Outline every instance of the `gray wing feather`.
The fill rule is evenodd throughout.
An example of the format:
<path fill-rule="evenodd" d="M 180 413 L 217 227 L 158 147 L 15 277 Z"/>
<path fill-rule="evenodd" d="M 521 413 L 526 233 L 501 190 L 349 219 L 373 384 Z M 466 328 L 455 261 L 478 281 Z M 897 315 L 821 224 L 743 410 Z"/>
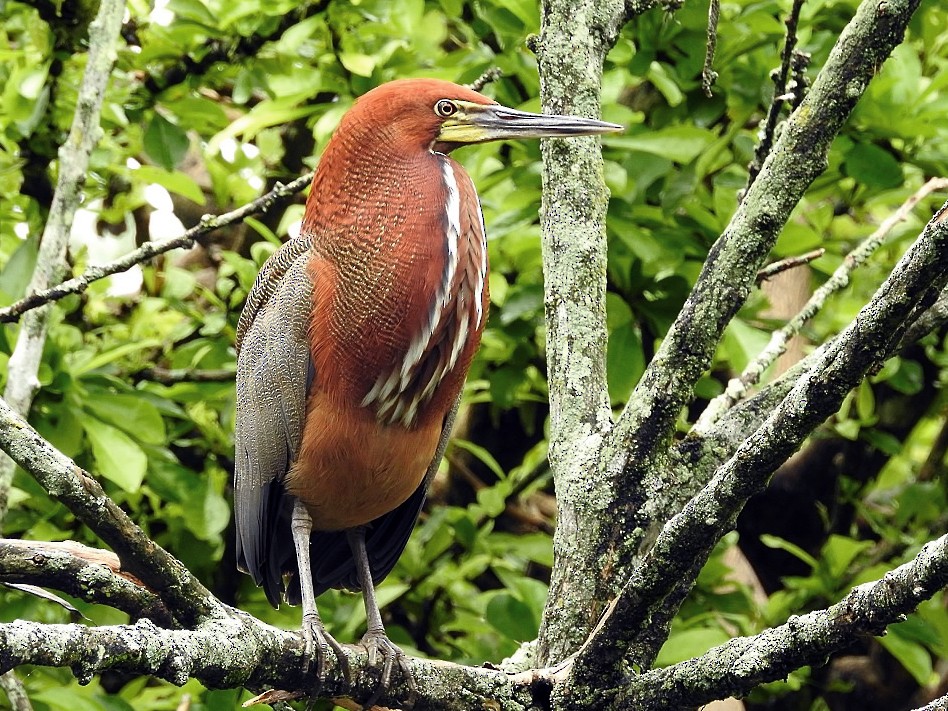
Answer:
<path fill-rule="evenodd" d="M 235 515 L 238 565 L 252 576 L 257 584 L 264 584 L 272 603 L 279 595 L 280 577 L 279 564 L 275 572 L 271 543 L 276 536 L 281 514 L 282 482 L 299 446 L 303 428 L 310 361 L 308 330 L 312 307 L 312 282 L 307 270 L 311 245 L 308 239 L 301 237 L 286 243 L 264 265 L 253 286 L 238 325 L 237 348 L 235 455 Z"/>

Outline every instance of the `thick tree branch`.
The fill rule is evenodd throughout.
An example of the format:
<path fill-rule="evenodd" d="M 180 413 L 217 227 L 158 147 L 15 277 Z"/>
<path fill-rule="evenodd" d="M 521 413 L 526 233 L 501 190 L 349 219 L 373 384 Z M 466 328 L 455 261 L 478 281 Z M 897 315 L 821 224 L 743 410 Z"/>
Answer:
<path fill-rule="evenodd" d="M 303 661 L 304 645 L 298 633 L 279 630 L 234 609 L 225 616 L 201 624 L 194 630 L 170 630 L 159 628 L 146 619 L 132 625 L 92 627 L 81 625 L 51 625 L 22 621 L 0 624 L 0 671 L 26 664 L 69 667 L 80 681 L 88 681 L 93 675 L 109 669 L 161 678 L 180 685 L 192 677 L 210 688 L 289 689 L 289 698 L 330 698 L 346 696 L 356 699 L 368 699 L 376 689 L 377 673 L 357 673 L 367 667 L 366 651 L 359 647 L 345 647 L 356 672 L 353 686 L 348 686 L 336 664 L 323 685 L 315 674 L 305 671 Z M 422 693 L 413 708 L 417 710 L 466 711 L 473 708 L 502 708 L 514 711 L 539 711 L 545 708 L 543 701 L 558 678 L 556 670 L 539 670 L 510 675 L 498 670 L 411 658 L 410 667 Z M 392 688 L 377 703 L 398 709 L 409 692 L 407 682 L 396 672 Z"/>
<path fill-rule="evenodd" d="M 792 211 L 813 179 L 824 170 L 828 151 L 834 137 L 881 64 L 902 39 L 907 24 L 918 4 L 918 0 L 864 0 L 832 51 L 809 94 L 788 121 L 767 161 L 722 236 L 714 245 L 691 294 L 629 400 L 606 444 L 603 456 L 610 472 L 617 478 L 616 491 L 640 491 L 646 505 L 638 509 L 633 506 L 609 506 L 616 518 L 614 546 L 626 546 L 623 555 L 633 560 L 640 554 L 637 546 L 651 539 L 661 522 L 653 513 L 664 508 L 663 500 L 676 492 L 660 489 L 661 459 L 673 434 L 681 409 L 692 397 L 694 384 L 709 365 L 724 328 L 747 298 L 757 274 Z M 637 539 L 624 544 L 619 537 L 630 531 L 639 531 Z M 628 570 L 632 562 L 622 558 L 616 568 L 620 573 Z"/>
<path fill-rule="evenodd" d="M 90 548 L 74 542 L 62 543 L 51 543 L 39 541 L 0 539 L 0 582 L 26 584 L 52 588 L 89 602 L 110 606 L 125 612 L 133 619 L 145 617 L 163 626 L 172 626 L 172 617 L 162 601 L 153 593 L 134 580 L 119 574 L 120 562 L 113 553 Z"/>
<path fill-rule="evenodd" d="M 579 138 L 566 141 L 545 141 L 540 145 L 543 156 L 543 200 L 541 212 L 548 376 L 550 396 L 550 459 L 558 500 L 558 517 L 554 543 L 556 562 L 539 638 L 539 661 L 560 660 L 575 649 L 601 613 L 602 602 L 616 593 L 599 573 L 599 545 L 604 536 L 601 528 L 608 523 L 603 506 L 611 497 L 605 478 L 596 475 L 603 434 L 612 424 L 606 381 L 606 248 L 605 221 L 608 193 L 603 176 L 603 162 L 597 138 Z M 601 1 L 547 0 L 542 4 L 542 33 L 534 45 L 538 57 L 543 110 L 548 113 L 599 116 L 603 60 L 631 9 L 620 0 Z M 652 3 L 641 3 L 641 12 Z"/>
<path fill-rule="evenodd" d="M 823 663 L 827 657 L 865 634 L 882 635 L 886 627 L 912 611 L 948 583 L 948 535 L 925 545 L 915 559 L 887 573 L 882 579 L 856 587 L 838 603 L 829 608 L 790 618 L 786 624 L 772 628 L 756 636 L 736 638 L 698 657 L 667 668 L 649 671 L 635 678 L 628 687 L 616 689 L 610 708 L 648 708 L 648 699 L 661 698 L 664 706 L 698 706 L 730 695 L 741 696 L 763 683 L 783 678 L 790 672 L 805 665 Z"/>
<path fill-rule="evenodd" d="M 251 215 L 266 212 L 289 197 L 305 189 L 313 179 L 311 172 L 286 184 L 278 183 L 266 194 L 232 211 L 215 216 L 207 215 L 202 218 L 201 222 L 178 237 L 155 242 L 149 242 L 119 259 L 103 265 L 90 268 L 81 275 L 48 289 L 32 293 L 23 299 L 5 308 L 0 308 L 0 322 L 14 321 L 23 313 L 47 303 L 61 299 L 68 295 L 83 293 L 91 283 L 111 275 L 125 271 L 156 256 L 175 249 L 192 247 L 197 239 L 220 228 L 236 223 Z"/>
<path fill-rule="evenodd" d="M 775 148 L 721 238 L 715 243 L 693 290 L 623 412 L 613 435 L 619 469 L 628 460 L 627 478 L 633 479 L 669 438 L 681 407 L 691 398 L 693 384 L 708 366 L 723 329 L 746 298 L 760 267 L 792 210 L 814 178 L 823 171 L 831 142 L 882 62 L 902 39 L 907 24 L 918 4 L 917 0 L 865 0 L 843 32 L 807 98 L 787 122 Z"/>
<path fill-rule="evenodd" d="M 118 554 L 123 569 L 135 575 L 162 599 L 179 621 L 186 625 L 219 613 L 221 604 L 174 558 L 147 537 L 105 493 L 95 479 L 45 440 L 4 401 L 0 399 L 0 447 L 47 491 L 61 502 Z"/>
<path fill-rule="evenodd" d="M 577 660 L 574 671 L 581 683 L 608 674 L 622 656 L 635 663 L 649 665 L 658 649 L 638 638 L 647 634 L 651 641 L 657 620 L 667 622 L 675 612 L 668 599 L 684 586 L 689 589 L 697 572 L 720 537 L 729 529 L 749 497 L 764 487 L 770 475 L 820 422 L 837 410 L 846 394 L 873 368 L 894 353 L 909 322 L 936 299 L 948 279 L 948 203 L 935 216 L 870 301 L 841 335 L 819 350 L 810 367 L 761 426 L 740 445 L 732 457 L 718 469 L 711 481 L 663 528 L 656 542 L 610 609 Z"/>

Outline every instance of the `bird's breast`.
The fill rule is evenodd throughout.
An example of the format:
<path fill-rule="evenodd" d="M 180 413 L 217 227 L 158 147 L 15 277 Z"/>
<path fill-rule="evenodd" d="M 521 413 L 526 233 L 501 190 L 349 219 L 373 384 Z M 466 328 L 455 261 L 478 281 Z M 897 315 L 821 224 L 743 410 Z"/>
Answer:
<path fill-rule="evenodd" d="M 488 302 L 486 245 L 480 206 L 471 180 L 455 161 L 439 154 L 429 154 L 420 171 L 417 166 L 385 180 L 378 176 L 378 189 L 347 215 L 340 215 L 324 241 L 317 235 L 311 268 L 315 286 L 311 340 L 317 387 L 338 403 L 370 410 L 380 424 L 412 428 L 442 418 L 459 393 L 484 326 Z"/>

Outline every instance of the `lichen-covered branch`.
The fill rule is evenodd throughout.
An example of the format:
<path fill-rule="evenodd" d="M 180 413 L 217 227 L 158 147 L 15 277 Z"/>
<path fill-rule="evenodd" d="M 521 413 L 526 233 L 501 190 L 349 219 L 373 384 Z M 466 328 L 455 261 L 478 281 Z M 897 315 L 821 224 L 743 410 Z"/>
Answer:
<path fill-rule="evenodd" d="M 78 93 L 75 114 L 65 142 L 59 149 L 59 169 L 57 182 L 39 247 L 36 265 L 29 286 L 30 290 L 41 290 L 59 279 L 65 269 L 68 238 L 86 177 L 90 155 L 100 135 L 100 112 L 106 88 L 116 56 L 116 47 L 124 6 L 123 0 L 102 0 L 89 27 L 89 49 L 85 69 Z M 15 346 L 7 364 L 7 374 L 4 396 L 19 415 L 28 413 L 39 384 L 38 374 L 47 332 L 49 315 L 48 309 L 31 312 L 20 326 Z M 0 454 L 0 524 L 6 515 L 15 465 L 8 457 Z M 13 674 L 4 674 L 0 682 L 12 705 L 19 711 L 30 711 L 31 705 L 18 679 Z"/>
<path fill-rule="evenodd" d="M 120 563 L 113 553 L 90 548 L 74 542 L 59 543 L 25 540 L 0 539 L 0 582 L 33 585 L 52 588 L 89 602 L 110 606 L 125 612 L 133 619 L 145 617 L 163 626 L 172 626 L 172 617 L 162 601 L 152 592 L 137 582 L 119 574 Z"/>
<path fill-rule="evenodd" d="M 579 138 L 566 141 L 546 141 L 542 143 L 544 188 L 541 213 L 550 405 L 550 459 L 558 500 L 558 516 L 554 544 L 556 563 L 540 633 L 538 659 L 545 662 L 561 659 L 574 650 L 600 614 L 603 602 L 615 592 L 609 579 L 600 574 L 599 549 L 608 520 L 606 507 L 612 496 L 598 462 L 604 434 L 611 425 L 611 413 L 606 384 L 606 248 L 605 221 L 608 193 L 603 176 L 603 162 L 597 138 Z M 642 12 L 655 3 L 626 4 L 619 0 L 602 1 L 546 0 L 542 5 L 542 32 L 534 47 L 538 56 L 543 110 L 548 113 L 598 116 L 603 62 L 629 12 Z"/>
<path fill-rule="evenodd" d="M 197 239 L 216 230 L 236 223 L 254 214 L 264 213 L 287 198 L 305 189 L 312 180 L 312 172 L 285 184 L 277 183 L 272 190 L 260 197 L 232 211 L 218 215 L 206 215 L 198 224 L 177 237 L 145 244 L 121 258 L 103 265 L 91 267 L 79 276 L 47 289 L 35 292 L 7 307 L 0 309 L 0 323 L 13 321 L 26 312 L 69 295 L 82 293 L 94 282 L 111 275 L 125 271 L 156 256 L 175 249 L 192 247 Z"/>
<path fill-rule="evenodd" d="M 653 513 L 664 508 L 663 499 L 675 494 L 662 489 L 658 473 L 682 408 L 692 397 L 694 384 L 708 367 L 723 330 L 746 299 L 756 279 L 756 275 L 792 211 L 813 179 L 823 171 L 831 142 L 881 64 L 902 39 L 907 24 L 918 5 L 918 0 L 864 0 L 840 37 L 807 97 L 789 118 L 775 146 L 724 233 L 713 246 L 689 298 L 634 391 L 605 445 L 604 455 L 608 469 L 617 479 L 616 491 L 639 491 L 644 506 L 612 506 L 617 540 L 603 545 L 624 546 L 616 571 L 625 575 L 662 523 Z M 636 531 L 627 543 L 617 537 Z"/>
<path fill-rule="evenodd" d="M 68 238 L 86 178 L 90 155 L 101 132 L 99 125 L 102 102 L 115 59 L 117 42 L 124 6 L 122 0 L 103 0 L 89 28 L 89 51 L 85 70 L 78 94 L 76 108 L 69 134 L 59 150 L 59 173 L 53 199 L 40 243 L 36 266 L 29 285 L 30 291 L 41 291 L 59 279 L 65 268 Z M 28 412 L 39 383 L 37 376 L 47 331 L 48 314 L 45 309 L 34 313 L 21 324 L 14 349 L 8 363 L 4 397 L 19 414 Z M 0 522 L 6 514 L 8 495 L 14 467 L 8 459 L 0 454 Z"/>
<path fill-rule="evenodd" d="M 948 695 L 945 695 L 934 700 L 922 707 L 915 709 L 915 711 L 944 711 L 948 706 Z"/>
<path fill-rule="evenodd" d="M 143 531 L 106 495 L 97 481 L 43 438 L 4 401 L 0 399 L 0 447 L 51 495 L 60 501 L 118 554 L 124 570 L 133 574 L 158 595 L 182 624 L 188 625 L 200 619 L 219 613 L 220 604 L 183 565 L 145 535 Z"/>
<path fill-rule="evenodd" d="M 209 688 L 287 689 L 290 697 L 330 698 L 348 696 L 357 700 L 369 698 L 375 690 L 379 675 L 366 671 L 367 660 L 364 648 L 345 647 L 355 674 L 351 687 L 344 679 L 337 665 L 333 665 L 326 681 L 321 684 L 316 674 L 306 671 L 303 662 L 304 644 L 299 633 L 280 630 L 238 611 L 232 610 L 218 619 L 206 621 L 193 630 L 167 630 L 144 619 L 133 625 L 90 627 L 72 624 L 52 625 L 23 621 L 0 624 L 0 671 L 27 664 L 70 668 L 80 681 L 88 681 L 95 674 L 108 670 L 158 677 L 179 685 L 194 677 Z M 503 708 L 512 711 L 540 711 L 557 674 L 555 670 L 540 670 L 510 675 L 498 670 L 411 658 L 408 662 L 420 690 L 414 710 L 465 711 L 474 708 Z M 407 682 L 396 672 L 391 689 L 377 703 L 397 709 L 410 693 Z"/>
<path fill-rule="evenodd" d="M 783 678 L 790 672 L 808 664 L 821 664 L 831 654 L 847 646 L 864 634 L 882 634 L 886 627 L 910 612 L 948 583 L 948 535 L 925 545 L 915 559 L 887 573 L 882 579 L 856 587 L 838 603 L 827 609 L 792 617 L 783 625 L 769 629 L 757 636 L 736 638 L 698 657 L 667 668 L 649 671 L 637 677 L 625 688 L 616 689 L 610 708 L 621 709 L 647 709 L 649 699 L 661 699 L 663 707 L 698 706 L 730 695 L 741 696 L 763 683 Z"/>
<path fill-rule="evenodd" d="M 763 487 L 771 474 L 820 422 L 837 410 L 846 394 L 873 368 L 894 353 L 909 322 L 935 301 L 948 279 L 948 203 L 935 216 L 870 301 L 843 333 L 819 351 L 808 370 L 801 375 L 788 394 L 758 429 L 744 440 L 731 457 L 719 468 L 710 482 L 667 524 L 579 656 L 574 670 L 581 685 L 608 674 L 620 659 L 648 666 L 657 650 L 652 642 L 657 621 L 669 622 L 675 611 L 668 599 L 677 599 L 676 591 L 690 587 L 697 572 L 720 537 L 729 530 L 747 499 Z"/>
<path fill-rule="evenodd" d="M 907 24 L 918 4 L 915 0 L 896 1 L 866 0 L 843 32 L 807 98 L 790 119 L 759 176 L 720 239 L 715 244 L 691 294 L 621 416 L 614 436 L 631 448 L 632 467 L 637 470 L 667 440 L 681 407 L 690 399 L 692 386 L 708 365 L 722 331 L 748 294 L 758 269 L 774 243 L 781 227 L 809 184 L 823 169 L 831 142 L 880 65 L 903 36 Z"/>

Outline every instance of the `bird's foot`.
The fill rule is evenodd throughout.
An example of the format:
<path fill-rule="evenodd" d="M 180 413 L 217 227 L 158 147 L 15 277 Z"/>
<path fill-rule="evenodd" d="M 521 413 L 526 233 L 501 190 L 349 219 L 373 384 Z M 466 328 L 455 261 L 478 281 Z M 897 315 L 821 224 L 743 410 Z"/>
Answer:
<path fill-rule="evenodd" d="M 398 665 L 409 686 L 409 697 L 405 705 L 411 707 L 414 703 L 417 693 L 417 687 L 407 657 L 403 651 L 388 638 L 383 630 L 374 631 L 370 630 L 362 637 L 361 644 L 366 650 L 368 657 L 368 665 L 373 668 L 378 667 L 377 663 L 381 656 L 381 675 L 378 685 L 370 698 L 363 704 L 363 711 L 367 711 L 373 707 L 383 694 L 390 689 L 392 672 L 394 665 Z"/>
<path fill-rule="evenodd" d="M 343 672 L 346 681 L 351 684 L 352 678 L 348 658 L 341 644 L 334 639 L 326 630 L 318 616 L 319 615 L 303 615 L 302 633 L 305 644 L 304 660 L 303 664 L 304 672 L 308 671 L 315 656 L 317 677 L 321 683 L 325 681 L 328 675 L 328 659 L 329 649 L 333 651 Z"/>

